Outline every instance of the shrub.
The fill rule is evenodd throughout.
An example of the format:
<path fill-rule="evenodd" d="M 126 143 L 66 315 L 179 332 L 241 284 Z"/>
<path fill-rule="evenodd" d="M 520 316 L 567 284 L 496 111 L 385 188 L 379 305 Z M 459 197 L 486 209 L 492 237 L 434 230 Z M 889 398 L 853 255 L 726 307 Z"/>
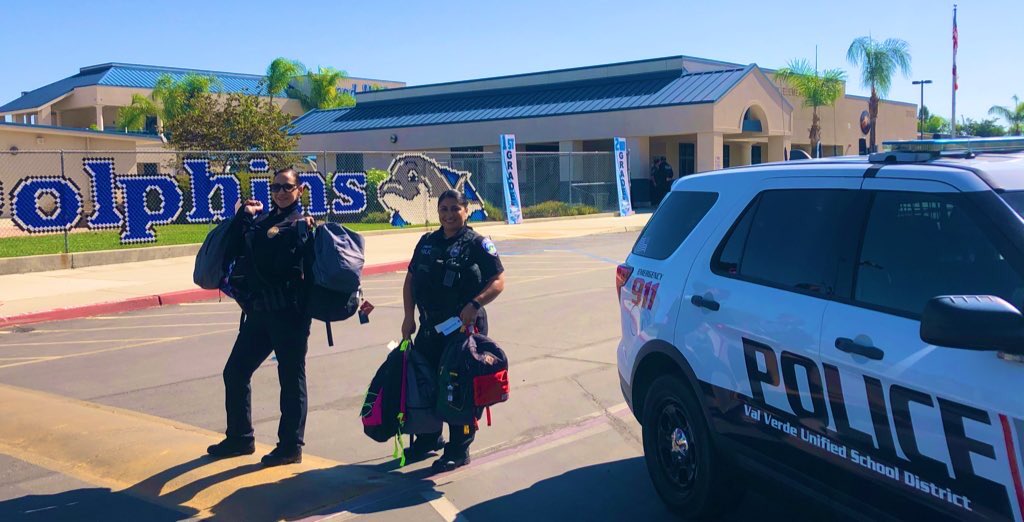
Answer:
<path fill-rule="evenodd" d="M 505 221 L 505 215 L 504 211 L 500 208 L 496 206 L 485 200 L 480 200 L 482 201 L 484 210 L 487 215 L 487 220 L 492 221 Z"/>
<path fill-rule="evenodd" d="M 388 213 L 381 211 L 375 212 L 369 212 L 362 217 L 361 222 L 363 223 L 390 223 L 390 217 Z"/>
<path fill-rule="evenodd" d="M 592 206 L 580 204 L 571 204 L 559 201 L 547 201 L 523 209 L 524 218 L 536 218 L 551 217 L 572 216 L 594 214 L 599 212 L 597 208 Z"/>

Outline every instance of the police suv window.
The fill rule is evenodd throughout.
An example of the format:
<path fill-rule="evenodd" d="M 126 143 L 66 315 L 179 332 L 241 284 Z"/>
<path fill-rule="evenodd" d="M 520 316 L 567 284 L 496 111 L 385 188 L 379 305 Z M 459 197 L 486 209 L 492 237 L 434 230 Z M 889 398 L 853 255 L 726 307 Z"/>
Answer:
<path fill-rule="evenodd" d="M 718 194 L 709 192 L 673 191 L 665 198 L 640 235 L 632 251 L 635 255 L 661 260 L 668 258 L 704 217 L 718 198 Z"/>
<path fill-rule="evenodd" d="M 854 287 L 854 300 L 917 318 L 928 300 L 939 295 L 995 295 L 1020 308 L 1024 302 L 1024 280 L 987 237 L 985 228 L 978 226 L 963 195 L 901 192 L 878 192 L 874 195 L 857 266 Z"/>
<path fill-rule="evenodd" d="M 840 250 L 853 247 L 849 230 L 859 207 L 857 191 L 847 190 L 772 190 L 761 193 L 747 208 L 719 247 L 712 261 L 712 270 L 718 274 L 803 292 L 827 295 L 834 294 Z"/>

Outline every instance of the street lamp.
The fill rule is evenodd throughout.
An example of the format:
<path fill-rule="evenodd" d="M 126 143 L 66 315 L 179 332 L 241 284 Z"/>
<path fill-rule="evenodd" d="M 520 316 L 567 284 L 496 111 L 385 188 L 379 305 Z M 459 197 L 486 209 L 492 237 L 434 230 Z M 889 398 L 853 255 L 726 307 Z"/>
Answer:
<path fill-rule="evenodd" d="M 919 121 L 919 139 L 924 139 L 923 134 L 924 127 L 923 112 L 924 105 L 923 100 L 924 87 L 926 84 L 930 84 L 933 82 L 930 80 L 920 80 L 911 82 L 915 85 L 920 85 L 921 87 L 920 104 L 918 117 Z"/>

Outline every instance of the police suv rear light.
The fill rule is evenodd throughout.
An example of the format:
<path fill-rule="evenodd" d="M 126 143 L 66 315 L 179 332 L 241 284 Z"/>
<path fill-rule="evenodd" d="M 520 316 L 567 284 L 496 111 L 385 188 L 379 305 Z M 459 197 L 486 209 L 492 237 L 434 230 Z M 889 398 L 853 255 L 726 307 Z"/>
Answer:
<path fill-rule="evenodd" d="M 632 275 L 634 268 L 628 265 L 624 264 L 619 264 L 616 269 L 616 289 L 617 295 L 621 290 L 621 289 L 626 283 Z"/>

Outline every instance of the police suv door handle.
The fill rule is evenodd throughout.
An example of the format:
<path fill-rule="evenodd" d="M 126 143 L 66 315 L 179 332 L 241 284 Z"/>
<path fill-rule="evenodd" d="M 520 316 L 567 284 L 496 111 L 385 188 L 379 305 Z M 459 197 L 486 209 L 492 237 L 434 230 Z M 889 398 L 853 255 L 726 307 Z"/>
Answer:
<path fill-rule="evenodd" d="M 882 360 L 884 356 L 884 351 L 877 347 L 860 344 L 849 338 L 840 337 L 835 340 L 835 347 L 839 350 L 848 353 L 860 355 L 873 360 Z"/>
<path fill-rule="evenodd" d="M 711 311 L 718 311 L 720 308 L 720 304 L 712 298 L 708 297 L 706 298 L 699 295 L 695 295 L 691 297 L 691 303 L 698 307 L 704 308 Z"/>

